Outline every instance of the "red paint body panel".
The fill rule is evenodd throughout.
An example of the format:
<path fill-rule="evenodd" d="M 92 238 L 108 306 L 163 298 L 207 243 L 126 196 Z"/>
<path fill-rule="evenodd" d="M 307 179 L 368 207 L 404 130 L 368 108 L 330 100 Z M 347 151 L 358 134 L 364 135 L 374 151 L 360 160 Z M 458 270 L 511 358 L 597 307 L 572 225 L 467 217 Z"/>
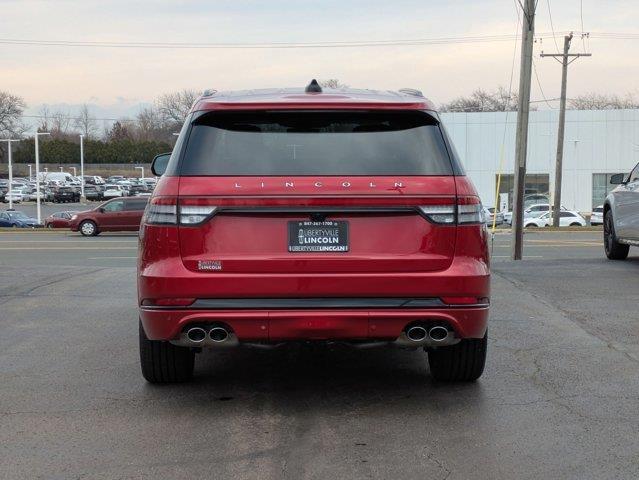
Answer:
<path fill-rule="evenodd" d="M 51 216 L 45 218 L 44 223 L 45 227 L 50 228 L 69 228 L 70 223 L 70 219 L 59 218 Z"/>

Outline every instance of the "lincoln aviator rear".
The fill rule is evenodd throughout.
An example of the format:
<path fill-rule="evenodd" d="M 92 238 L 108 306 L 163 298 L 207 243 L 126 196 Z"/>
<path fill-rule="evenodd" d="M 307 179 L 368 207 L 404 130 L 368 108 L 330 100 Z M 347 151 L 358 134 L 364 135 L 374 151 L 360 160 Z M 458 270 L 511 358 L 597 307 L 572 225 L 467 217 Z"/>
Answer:
<path fill-rule="evenodd" d="M 172 153 L 155 157 L 153 171 L 161 176 L 141 222 L 138 268 L 141 372 L 149 382 L 185 381 L 192 377 L 196 355 L 204 349 L 244 346 L 276 347 L 289 342 L 340 342 L 358 348 L 375 346 L 425 350 L 432 377 L 444 381 L 472 381 L 481 376 L 485 364 L 490 293 L 489 261 L 483 207 L 432 104 L 417 91 L 323 90 L 314 80 L 306 88 L 233 92 L 208 91 L 196 101 L 183 126 Z"/>

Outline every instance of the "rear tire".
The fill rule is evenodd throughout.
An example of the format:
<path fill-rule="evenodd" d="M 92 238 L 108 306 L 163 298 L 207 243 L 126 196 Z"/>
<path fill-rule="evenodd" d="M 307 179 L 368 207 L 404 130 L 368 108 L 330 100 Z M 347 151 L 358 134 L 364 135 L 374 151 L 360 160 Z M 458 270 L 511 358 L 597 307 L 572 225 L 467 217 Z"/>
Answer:
<path fill-rule="evenodd" d="M 143 377 L 150 383 L 166 383 L 183 382 L 191 380 L 194 368 L 194 360 L 195 354 L 191 349 L 184 347 L 180 347 L 173 345 L 167 341 L 156 341 L 148 339 L 140 321 L 139 326 L 139 344 L 141 368 Z"/>
<path fill-rule="evenodd" d="M 482 339 L 465 339 L 455 345 L 435 349 L 428 352 L 428 356 L 431 374 L 437 381 L 476 381 L 482 374 L 484 369 L 487 351 L 487 332 Z"/>
<path fill-rule="evenodd" d="M 605 213 L 603 230 L 604 238 L 604 247 L 607 258 L 613 260 L 623 260 L 627 258 L 629 251 L 629 245 L 622 244 L 617 241 L 614 226 L 614 222 L 611 210 L 609 210 Z"/>

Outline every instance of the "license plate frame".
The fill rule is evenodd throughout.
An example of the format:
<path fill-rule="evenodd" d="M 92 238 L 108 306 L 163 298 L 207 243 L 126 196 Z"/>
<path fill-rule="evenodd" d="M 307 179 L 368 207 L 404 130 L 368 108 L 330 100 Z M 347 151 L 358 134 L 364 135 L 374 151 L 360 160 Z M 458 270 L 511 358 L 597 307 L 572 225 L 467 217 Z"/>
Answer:
<path fill-rule="evenodd" d="M 342 220 L 328 220 L 322 221 L 298 220 L 298 221 L 288 221 L 288 251 L 291 253 L 345 253 L 349 251 L 349 222 Z"/>

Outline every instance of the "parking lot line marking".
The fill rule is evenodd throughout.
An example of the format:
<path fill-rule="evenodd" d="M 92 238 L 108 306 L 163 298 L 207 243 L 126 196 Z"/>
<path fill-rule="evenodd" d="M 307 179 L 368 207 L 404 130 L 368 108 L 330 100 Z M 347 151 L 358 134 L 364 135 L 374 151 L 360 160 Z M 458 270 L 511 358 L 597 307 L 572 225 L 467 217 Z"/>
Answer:
<path fill-rule="evenodd" d="M 544 258 L 543 256 L 539 255 L 524 255 L 523 257 L 524 259 L 529 258 Z M 492 255 L 491 258 L 511 258 L 511 256 L 509 255 Z"/>
<path fill-rule="evenodd" d="M 526 245 L 530 248 L 558 248 L 563 249 L 563 248 L 586 247 L 595 247 L 600 248 L 603 246 L 599 243 L 581 243 L 577 244 L 564 245 L 560 244 L 540 244 Z M 495 244 L 494 247 L 497 248 L 511 248 L 510 244 Z"/>

